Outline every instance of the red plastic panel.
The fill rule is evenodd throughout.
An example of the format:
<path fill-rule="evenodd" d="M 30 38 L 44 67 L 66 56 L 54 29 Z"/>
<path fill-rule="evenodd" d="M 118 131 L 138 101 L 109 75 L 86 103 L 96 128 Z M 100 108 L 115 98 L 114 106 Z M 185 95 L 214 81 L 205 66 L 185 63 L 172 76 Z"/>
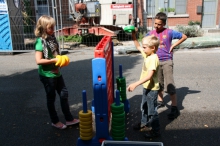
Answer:
<path fill-rule="evenodd" d="M 113 66 L 113 60 L 112 55 L 113 57 L 112 45 L 112 41 L 110 36 L 104 36 L 101 41 L 100 41 L 96 47 L 94 52 L 95 58 L 104 58 L 106 59 L 106 63 L 107 79 L 107 86 L 108 102 L 108 115 L 110 118 L 110 106 L 113 102 L 114 97 L 113 80 L 113 74 L 112 70 Z"/>

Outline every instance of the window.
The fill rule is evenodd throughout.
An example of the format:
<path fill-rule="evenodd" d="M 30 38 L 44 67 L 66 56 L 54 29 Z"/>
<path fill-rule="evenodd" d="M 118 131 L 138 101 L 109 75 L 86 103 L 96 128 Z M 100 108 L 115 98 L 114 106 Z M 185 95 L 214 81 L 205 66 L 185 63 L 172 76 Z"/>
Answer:
<path fill-rule="evenodd" d="M 165 7 L 165 1 L 163 0 L 159 0 L 159 5 L 158 10 L 166 8 Z"/>
<path fill-rule="evenodd" d="M 178 14 L 186 14 L 186 8 L 187 0 L 147 0 L 147 9 L 148 15 L 155 15 L 156 13 L 160 11 L 164 12 L 168 11 L 168 8 L 173 8 L 175 9 L 175 13 Z"/>
<path fill-rule="evenodd" d="M 147 0 L 147 11 L 148 15 L 155 15 L 155 0 Z"/>
<path fill-rule="evenodd" d="M 37 5 L 47 5 L 47 0 L 37 0 Z"/>
<path fill-rule="evenodd" d="M 175 10 L 176 14 L 186 14 L 186 0 L 176 0 L 175 6 Z"/>

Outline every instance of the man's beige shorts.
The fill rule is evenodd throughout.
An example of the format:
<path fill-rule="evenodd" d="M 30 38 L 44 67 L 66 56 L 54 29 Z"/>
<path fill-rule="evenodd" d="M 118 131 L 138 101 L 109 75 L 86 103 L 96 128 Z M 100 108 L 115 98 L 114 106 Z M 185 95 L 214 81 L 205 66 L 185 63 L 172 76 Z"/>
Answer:
<path fill-rule="evenodd" d="M 175 94 L 176 92 L 174 80 L 173 73 L 173 61 L 171 60 L 167 60 L 169 61 L 160 61 L 159 65 L 158 76 L 160 87 L 160 91 L 164 91 L 170 94 L 171 95 Z"/>

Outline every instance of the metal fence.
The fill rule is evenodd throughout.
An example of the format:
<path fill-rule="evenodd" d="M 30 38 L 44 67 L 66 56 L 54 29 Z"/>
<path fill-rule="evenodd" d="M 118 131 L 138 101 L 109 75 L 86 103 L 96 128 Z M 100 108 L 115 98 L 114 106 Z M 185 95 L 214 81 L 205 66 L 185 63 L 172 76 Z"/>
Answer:
<path fill-rule="evenodd" d="M 30 51 L 34 50 L 34 44 L 35 40 L 34 31 L 38 18 L 42 15 L 49 15 L 56 19 L 55 34 L 60 44 L 60 47 L 70 49 L 73 47 L 81 45 L 92 46 L 96 46 L 101 39 L 104 35 L 110 35 L 119 41 L 124 40 L 131 40 L 131 35 L 127 34 L 122 31 L 122 27 L 118 27 L 114 24 L 110 25 L 100 25 L 100 17 L 94 17 L 82 18 L 80 15 L 84 13 L 81 4 L 78 11 L 77 9 L 76 3 L 81 3 L 80 1 L 70 0 L 7 0 L 9 17 L 10 19 L 10 25 L 13 48 L 13 52 L 26 51 Z M 132 25 L 132 20 L 127 22 Z M 80 22 L 76 20 L 80 18 Z M 93 30 L 89 29 L 93 26 Z M 74 12 L 79 11 L 78 14 Z M 108 19 L 114 19 L 113 17 Z M 82 1 L 85 3 L 86 1 Z M 121 10 L 122 12 L 125 10 Z"/>

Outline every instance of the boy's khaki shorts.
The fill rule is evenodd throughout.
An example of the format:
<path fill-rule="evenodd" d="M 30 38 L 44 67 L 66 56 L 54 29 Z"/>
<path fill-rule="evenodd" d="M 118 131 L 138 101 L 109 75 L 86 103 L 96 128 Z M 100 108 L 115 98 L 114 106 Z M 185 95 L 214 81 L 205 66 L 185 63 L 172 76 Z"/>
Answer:
<path fill-rule="evenodd" d="M 173 75 L 173 61 L 171 60 L 167 60 L 169 61 L 160 61 L 159 66 L 158 73 L 158 77 L 160 88 L 159 92 L 160 91 L 164 91 L 170 94 L 171 95 L 172 95 L 176 93 L 175 85 Z"/>

